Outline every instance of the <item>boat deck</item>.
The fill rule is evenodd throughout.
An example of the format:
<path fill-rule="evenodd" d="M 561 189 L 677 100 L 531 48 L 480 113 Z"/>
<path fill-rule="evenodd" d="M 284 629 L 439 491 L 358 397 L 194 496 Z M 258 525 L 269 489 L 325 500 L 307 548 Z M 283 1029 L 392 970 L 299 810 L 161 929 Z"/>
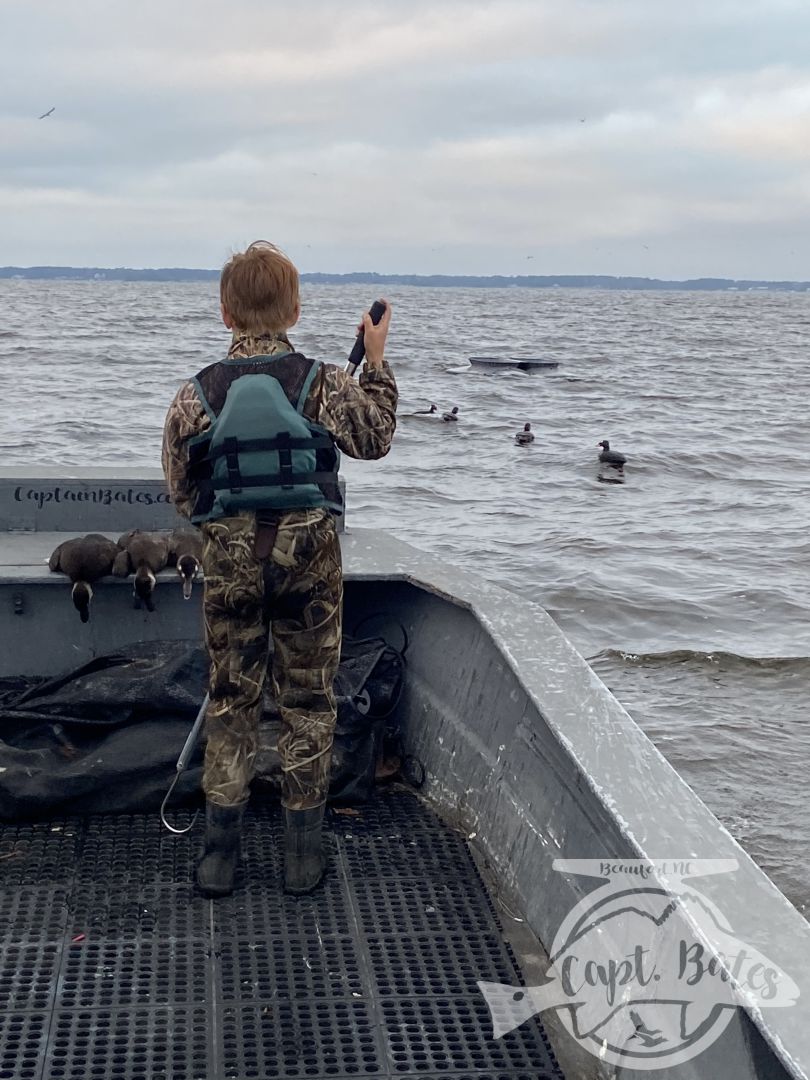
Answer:
<path fill-rule="evenodd" d="M 0 827 L 0 1079 L 5 1080 L 246 1080 L 250 1078 L 451 1077 L 481 1080 L 548 1080 L 561 1076 L 538 1019 L 496 1041 L 477 980 L 514 984 L 523 981 L 492 904 L 463 840 L 416 798 L 406 793 L 387 793 L 354 811 L 331 811 L 327 818 L 331 873 L 313 897 L 285 897 L 280 887 L 282 822 L 277 806 L 260 806 L 247 815 L 238 883 L 233 897 L 210 902 L 196 894 L 192 882 L 194 855 L 201 839 L 201 822 L 190 835 L 174 838 L 163 829 L 156 814 L 95 817 Z M 181 811 L 176 824 L 187 824 L 188 812 Z"/>

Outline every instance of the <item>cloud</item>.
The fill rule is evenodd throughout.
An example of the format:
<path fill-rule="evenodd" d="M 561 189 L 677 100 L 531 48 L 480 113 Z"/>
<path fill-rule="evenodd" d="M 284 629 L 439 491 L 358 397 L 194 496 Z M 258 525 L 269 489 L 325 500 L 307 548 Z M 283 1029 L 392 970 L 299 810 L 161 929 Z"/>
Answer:
<path fill-rule="evenodd" d="M 693 273 L 729 273 L 764 256 L 760 276 L 782 276 L 781 256 L 763 241 L 763 227 L 804 229 L 810 221 L 810 68 L 803 53 L 810 13 L 793 0 L 660 4 L 639 0 L 497 0 L 396 0 L 290 3 L 235 0 L 226 8 L 207 0 L 192 5 L 86 0 L 80 9 L 48 0 L 32 5 L 14 0 L 3 7 L 7 34 L 0 50 L 0 262 L 48 261 L 215 265 L 236 240 L 270 235 L 320 261 L 307 268 L 524 272 L 527 253 L 536 272 L 591 272 L 609 249 L 617 262 L 601 272 L 646 272 L 638 254 L 654 242 L 661 274 L 678 265 Z M 56 104 L 54 116 L 39 122 L 39 113 Z"/>
<path fill-rule="evenodd" d="M 694 126 L 693 141 L 755 160 L 793 162 L 810 161 L 810 73 L 781 68 L 769 68 L 750 75 L 741 75 L 708 84 L 695 94 L 690 118 Z M 689 132 L 684 132 L 685 140 L 690 138 Z"/>

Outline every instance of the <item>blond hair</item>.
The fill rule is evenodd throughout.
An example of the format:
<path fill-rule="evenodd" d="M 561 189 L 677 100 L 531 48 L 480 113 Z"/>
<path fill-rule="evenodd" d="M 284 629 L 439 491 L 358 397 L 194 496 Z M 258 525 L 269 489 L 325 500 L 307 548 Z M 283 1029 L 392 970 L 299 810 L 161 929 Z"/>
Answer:
<path fill-rule="evenodd" d="M 253 334 L 284 331 L 295 323 L 299 298 L 299 274 L 291 261 L 277 246 L 265 241 L 255 241 L 244 252 L 233 255 L 223 268 L 220 283 L 221 304 L 239 330 Z"/>

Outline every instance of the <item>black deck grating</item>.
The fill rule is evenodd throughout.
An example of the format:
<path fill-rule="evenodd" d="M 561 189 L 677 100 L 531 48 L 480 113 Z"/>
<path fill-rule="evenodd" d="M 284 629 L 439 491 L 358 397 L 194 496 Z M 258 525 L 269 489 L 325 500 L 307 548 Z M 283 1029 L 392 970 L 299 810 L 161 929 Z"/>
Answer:
<path fill-rule="evenodd" d="M 332 829 L 337 834 L 367 835 L 381 833 L 388 835 L 410 836 L 415 832 L 456 837 L 429 807 L 413 798 L 386 798 L 377 799 L 362 807 L 361 812 L 335 810 L 332 814 Z"/>
<path fill-rule="evenodd" d="M 514 964 L 500 937 L 494 934 L 469 935 L 459 934 L 431 936 L 420 935 L 403 938 L 367 935 L 367 944 L 373 967 L 375 988 L 379 997 L 454 997 L 478 995 L 477 980 L 518 984 Z"/>
<path fill-rule="evenodd" d="M 79 883 L 74 888 L 69 903 L 68 930 L 72 936 L 83 933 L 97 940 L 124 940 L 148 937 L 167 938 L 208 938 L 210 931 L 210 904 L 197 894 L 191 884 L 156 886 L 110 886 Z"/>
<path fill-rule="evenodd" d="M 63 819 L 45 823 L 40 823 L 18 827 L 3 827 L 0 833 L 0 889 L 21 885 L 46 882 L 52 885 L 73 880 L 78 846 L 81 840 L 82 826 L 79 822 Z"/>
<path fill-rule="evenodd" d="M 22 886 L 18 888 L 0 888 L 0 946 L 15 942 L 43 943 L 62 940 L 67 918 L 67 886 L 55 889 L 47 887 Z"/>
<path fill-rule="evenodd" d="M 272 940 L 284 935 L 324 937 L 339 936 L 351 936 L 353 928 L 350 903 L 340 877 L 333 871 L 315 895 L 298 899 L 281 894 L 277 882 L 270 879 L 264 884 L 238 890 L 231 897 L 221 900 L 213 906 L 214 931 L 217 936 L 243 938 L 249 937 Z"/>
<path fill-rule="evenodd" d="M 117 1078 L 121 1080 L 155 1080 L 159 1077 L 174 1080 L 206 1080 L 210 1076 L 208 1046 L 208 1016 L 205 1008 L 169 1008 L 56 1012 L 52 1018 L 47 1059 L 43 1076 L 49 1080 L 79 1080 Z"/>
<path fill-rule="evenodd" d="M 384 1058 L 373 1012 L 366 1003 L 358 1001 L 270 1003 L 262 1007 L 240 1008 L 229 1007 L 224 1010 L 221 1075 L 235 1080 L 250 1077 L 310 1077 L 387 1076 Z"/>
<path fill-rule="evenodd" d="M 54 943 L 40 944 L 10 944 L 0 947 L 0 1003 L 3 1009 L 33 1011 L 51 1008 L 53 1000 L 54 986 L 61 959 L 61 945 Z"/>
<path fill-rule="evenodd" d="M 210 903 L 197 895 L 191 882 L 203 822 L 187 837 L 170 837 L 154 816 L 124 815 L 0 830 L 0 854 L 14 852 L 0 869 L 0 1080 L 240 1080 L 420 1076 L 427 1080 L 548 1080 L 560 1076 L 537 1019 L 499 1040 L 492 1040 L 490 1014 L 476 980 L 520 984 L 522 979 L 464 842 L 413 796 L 395 794 L 377 798 L 358 813 L 329 814 L 330 876 L 313 896 L 294 900 L 280 892 L 282 821 L 277 808 L 261 807 L 246 818 L 237 888 L 232 897 Z"/>
<path fill-rule="evenodd" d="M 319 938 L 314 934 L 307 939 L 283 935 L 258 941 L 251 939 L 234 940 L 222 939 L 218 949 L 220 987 L 222 1000 L 230 1002 L 270 1001 L 275 999 L 306 1000 L 363 997 L 364 983 L 354 941 L 335 937 Z"/>
<path fill-rule="evenodd" d="M 0 1009 L 0 1079 L 5 1080 L 37 1080 L 41 1076 L 50 1014 L 41 1012 L 22 1012 Z"/>
<path fill-rule="evenodd" d="M 394 831 L 380 830 L 359 835 L 351 834 L 344 836 L 342 844 L 351 876 L 362 879 L 375 878 L 411 878 L 424 875 L 426 868 L 431 877 L 469 877 L 473 865 L 469 854 L 457 837 L 450 833 L 411 831 L 404 834 Z"/>
<path fill-rule="evenodd" d="M 468 935 L 485 933 L 492 930 L 495 915 L 491 903 L 477 877 L 470 870 L 466 877 L 411 880 L 407 881 L 382 879 L 354 880 L 353 889 L 362 923 L 372 935 L 395 936 L 411 936 L 426 932 L 430 934 L 449 934 L 460 931 Z"/>
<path fill-rule="evenodd" d="M 281 872 L 283 860 L 283 848 L 281 842 L 283 832 L 280 820 L 269 819 L 265 816 L 263 820 L 250 819 L 246 822 L 241 843 L 241 862 L 240 875 L 244 880 L 259 884 L 276 879 Z"/>
<path fill-rule="evenodd" d="M 538 1036 L 536 1027 L 529 1025 L 512 1032 L 496 1041 L 491 1038 L 489 1009 L 480 996 L 476 998 L 412 999 L 391 999 L 382 1002 L 385 1028 L 396 1072 L 402 1073 L 444 1070 L 448 1072 L 472 1068 L 509 1070 L 530 1069 L 538 1064 Z"/>
<path fill-rule="evenodd" d="M 91 937 L 86 940 L 69 944 L 66 949 L 57 991 L 57 1007 L 63 1009 L 111 1008 L 124 1005 L 163 1006 L 205 1003 L 207 995 L 209 944 L 204 940 L 168 940 L 145 938 L 140 941 L 118 940 L 96 941 Z"/>
<path fill-rule="evenodd" d="M 113 886 L 121 886 L 193 883 L 193 861 L 200 838 L 196 832 L 185 836 L 173 836 L 164 829 L 156 816 L 129 815 L 125 817 L 95 818 L 90 820 L 76 869 L 76 881 L 91 883 L 102 881 Z M 184 828 L 191 820 L 189 813 L 173 814 L 173 822 L 177 828 Z"/>

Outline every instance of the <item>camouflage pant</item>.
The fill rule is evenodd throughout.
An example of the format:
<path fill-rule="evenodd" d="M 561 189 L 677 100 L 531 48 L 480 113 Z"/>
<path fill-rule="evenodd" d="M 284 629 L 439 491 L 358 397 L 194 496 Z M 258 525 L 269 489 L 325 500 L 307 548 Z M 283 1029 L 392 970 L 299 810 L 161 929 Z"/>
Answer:
<path fill-rule="evenodd" d="M 303 809 L 322 804 L 327 794 L 336 709 L 333 684 L 340 656 L 342 605 L 342 572 L 340 550 L 333 516 L 325 510 L 294 511 L 283 517 L 271 554 L 260 560 L 254 552 L 256 525 L 254 514 L 245 514 L 204 524 L 202 565 L 205 577 L 204 611 L 206 643 L 210 659 L 210 703 L 206 724 L 207 741 L 203 786 L 207 798 L 218 805 L 233 805 L 247 798 L 257 752 L 263 688 L 268 668 L 269 634 L 273 633 L 272 684 L 282 723 L 278 747 L 283 772 L 282 803 L 290 809 Z"/>

